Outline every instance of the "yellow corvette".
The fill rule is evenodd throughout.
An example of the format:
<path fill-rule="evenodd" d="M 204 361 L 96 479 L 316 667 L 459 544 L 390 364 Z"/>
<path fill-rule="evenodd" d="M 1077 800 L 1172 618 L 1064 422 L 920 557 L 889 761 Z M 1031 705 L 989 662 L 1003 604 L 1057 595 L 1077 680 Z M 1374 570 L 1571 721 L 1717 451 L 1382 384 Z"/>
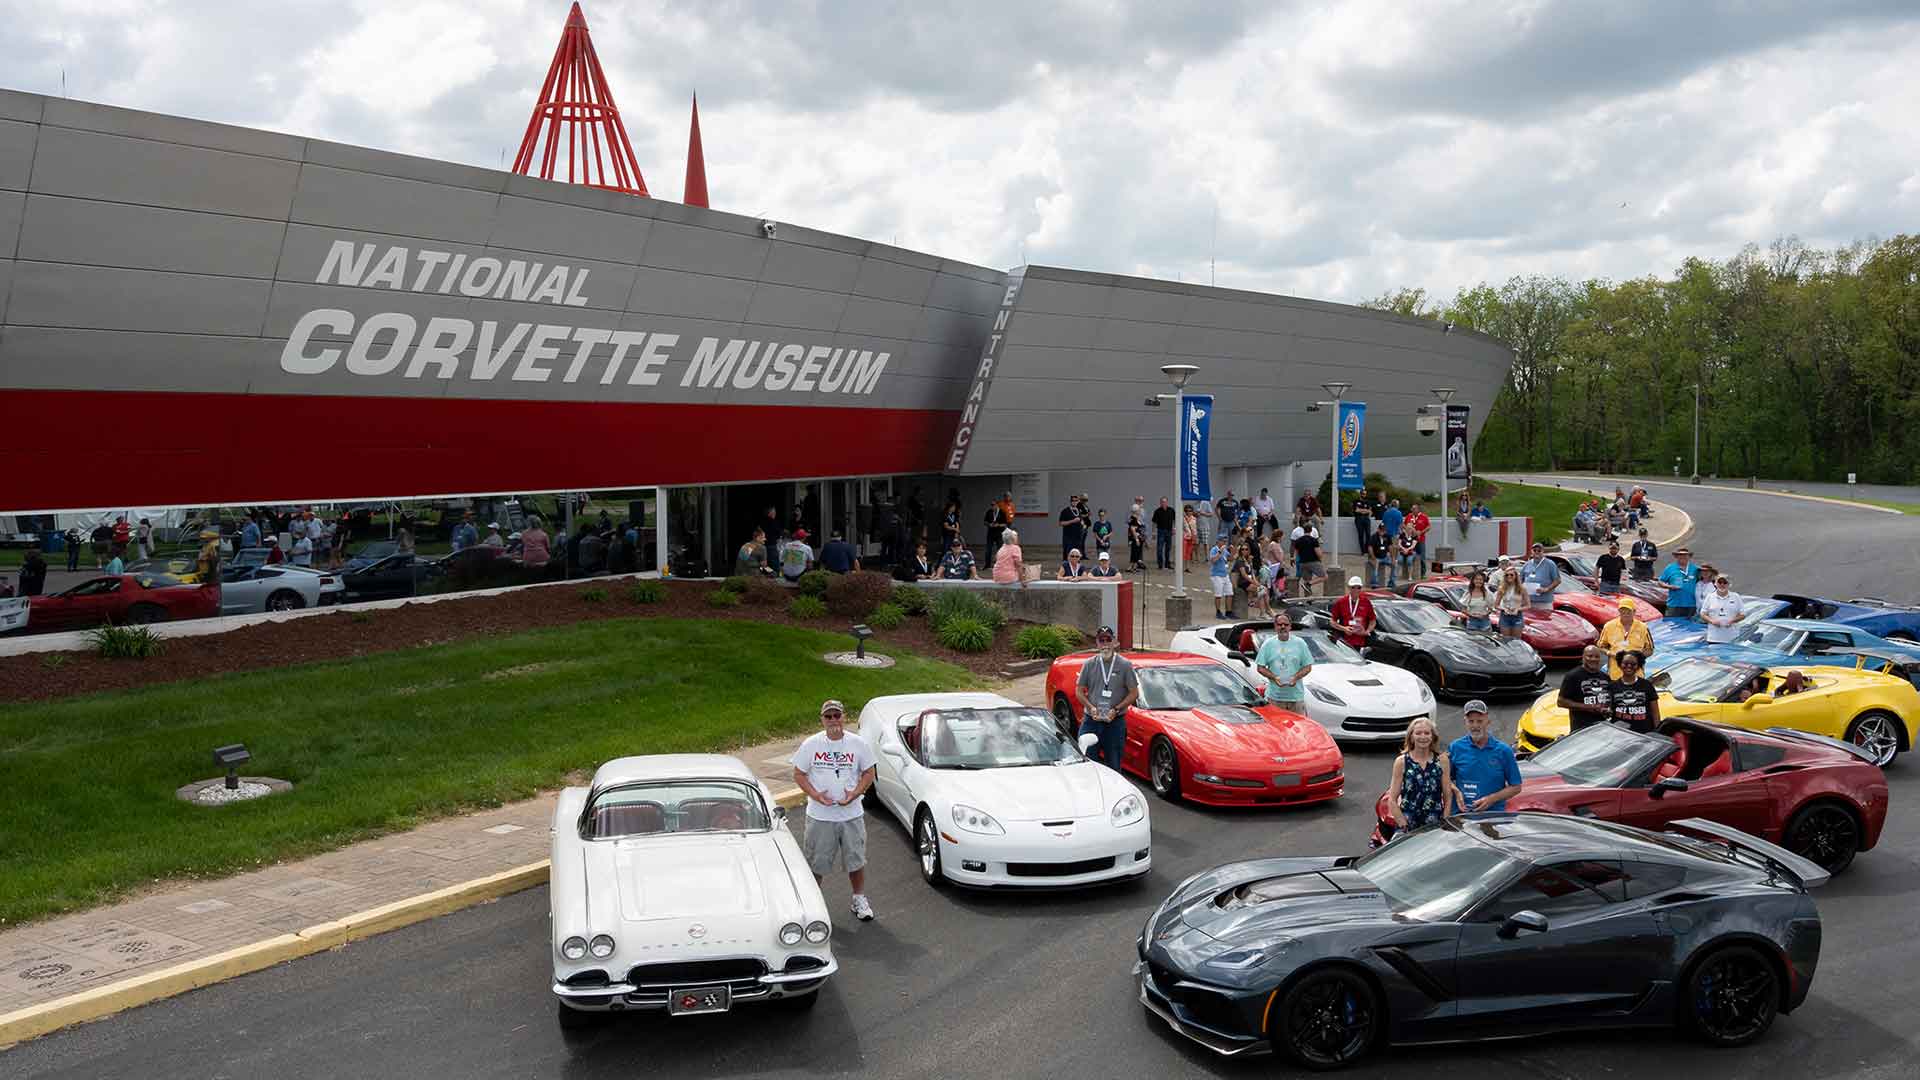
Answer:
<path fill-rule="evenodd" d="M 1659 676 L 1661 718 L 1688 717 L 1751 729 L 1786 728 L 1847 740 L 1871 756 L 1875 764 L 1885 767 L 1914 744 L 1915 725 L 1920 722 L 1920 693 L 1907 677 L 1857 667 L 1828 666 L 1764 667 L 1691 657 L 1670 667 Z M 1567 711 L 1557 706 L 1557 687 L 1537 699 L 1519 719 L 1515 748 L 1524 753 L 1536 752 L 1570 731 Z M 1798 689 L 1789 689 L 1789 676 L 1799 674 Z M 1851 663 L 1854 658 L 1841 656 L 1836 663 Z"/>

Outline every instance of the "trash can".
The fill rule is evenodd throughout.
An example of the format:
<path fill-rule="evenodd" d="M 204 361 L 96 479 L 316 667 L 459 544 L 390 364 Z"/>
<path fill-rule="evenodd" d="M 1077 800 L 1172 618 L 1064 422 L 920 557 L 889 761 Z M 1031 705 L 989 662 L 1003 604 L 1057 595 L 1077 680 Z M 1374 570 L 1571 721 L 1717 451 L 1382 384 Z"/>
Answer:
<path fill-rule="evenodd" d="M 66 543 L 64 533 L 56 531 L 52 532 L 42 533 L 40 539 L 42 551 L 49 553 L 61 553 L 65 551 Z"/>

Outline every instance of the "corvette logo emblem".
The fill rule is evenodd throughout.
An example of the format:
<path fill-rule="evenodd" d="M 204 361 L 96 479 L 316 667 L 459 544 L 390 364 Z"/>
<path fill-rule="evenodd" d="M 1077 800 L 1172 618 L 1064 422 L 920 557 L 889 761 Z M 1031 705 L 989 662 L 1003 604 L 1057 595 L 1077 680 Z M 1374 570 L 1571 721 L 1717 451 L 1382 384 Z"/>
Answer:
<path fill-rule="evenodd" d="M 1284 755 L 1274 755 L 1271 760 L 1276 764 L 1283 763 L 1287 760 Z"/>
<path fill-rule="evenodd" d="M 709 930 L 702 924 L 697 923 L 690 925 L 687 931 L 689 937 L 695 940 L 703 939 L 707 934 Z"/>
<path fill-rule="evenodd" d="M 690 1010 L 698 1008 L 713 1008 L 719 1005 L 719 999 L 717 994 L 709 992 L 704 994 L 698 994 L 692 993 L 684 994 L 680 1000 L 680 1007 L 684 1010 Z"/>

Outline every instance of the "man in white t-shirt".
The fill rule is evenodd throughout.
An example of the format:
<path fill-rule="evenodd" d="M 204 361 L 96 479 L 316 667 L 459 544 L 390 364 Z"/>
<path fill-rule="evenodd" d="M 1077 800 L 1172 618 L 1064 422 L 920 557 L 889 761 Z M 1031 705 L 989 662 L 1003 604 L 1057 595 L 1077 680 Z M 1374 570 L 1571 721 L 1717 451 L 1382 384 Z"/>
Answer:
<path fill-rule="evenodd" d="M 866 831 L 861 799 L 875 780 L 876 760 L 872 745 L 861 735 L 844 731 L 844 704 L 831 698 L 820 706 L 822 731 L 805 739 L 791 758 L 795 782 L 808 797 L 802 847 L 817 881 L 833 870 L 837 857 L 848 871 L 852 893 L 851 912 L 858 920 L 871 921 L 875 915 L 864 890 L 866 855 Z"/>
<path fill-rule="evenodd" d="M 1733 641 L 1740 633 L 1740 621 L 1742 614 L 1742 598 L 1731 590 L 1729 577 L 1718 576 L 1711 591 L 1701 590 L 1702 598 L 1698 604 L 1699 618 L 1707 624 L 1706 639 L 1709 643 L 1724 643 Z"/>
<path fill-rule="evenodd" d="M 796 582 L 812 565 L 815 557 L 812 548 L 806 542 L 809 533 L 804 529 L 797 529 L 791 538 L 780 550 L 780 566 L 783 577 L 789 582 Z"/>

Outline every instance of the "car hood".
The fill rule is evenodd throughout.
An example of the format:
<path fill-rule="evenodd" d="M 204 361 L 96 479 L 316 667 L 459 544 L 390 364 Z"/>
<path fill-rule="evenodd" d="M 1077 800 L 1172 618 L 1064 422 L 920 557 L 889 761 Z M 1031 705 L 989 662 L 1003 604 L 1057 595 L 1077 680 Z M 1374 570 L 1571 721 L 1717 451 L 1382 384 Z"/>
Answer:
<path fill-rule="evenodd" d="M 1523 633 L 1538 636 L 1545 640 L 1560 642 L 1586 643 L 1597 639 L 1598 630 L 1588 621 L 1573 612 L 1557 609 L 1545 612 L 1529 609 L 1524 618 Z"/>
<path fill-rule="evenodd" d="M 1183 744 L 1181 748 L 1209 764 L 1219 764 L 1236 759 L 1252 759 L 1266 765 L 1275 764 L 1275 759 L 1337 751 L 1337 747 L 1324 727 L 1282 707 L 1272 705 L 1250 706 L 1200 706 L 1189 710 L 1154 710 L 1150 713 Z"/>
<path fill-rule="evenodd" d="M 1481 670 L 1532 670 L 1540 664 L 1538 654 L 1525 642 L 1502 638 L 1489 632 L 1460 629 L 1435 629 L 1420 635 L 1418 640 L 1422 647 L 1456 665 Z"/>
<path fill-rule="evenodd" d="M 1654 645 L 1656 654 L 1663 649 L 1695 646 L 1706 642 L 1706 625 L 1693 619 L 1664 617 L 1648 626 L 1650 638 Z"/>
<path fill-rule="evenodd" d="M 1282 939 L 1330 933 L 1361 926 L 1393 924 L 1394 913 L 1384 897 L 1362 874 L 1343 868 L 1294 869 L 1283 864 L 1313 863 L 1318 860 L 1272 860 L 1280 865 L 1271 873 L 1206 884 L 1192 883 L 1163 908 L 1150 928 L 1152 946 L 1162 951 L 1177 967 L 1200 963 L 1222 953 L 1254 946 L 1275 946 Z M 1256 900 L 1246 894 L 1253 886 L 1270 897 Z"/>
<path fill-rule="evenodd" d="M 648 836 L 586 845 L 586 867 L 589 891 L 611 889 L 617 894 L 619 915 L 625 922 L 636 923 L 697 919 L 714 926 L 761 927 L 772 918 L 801 911 L 801 901 L 771 834 L 702 834 L 678 836 Z"/>
<path fill-rule="evenodd" d="M 1307 679 L 1308 683 L 1336 693 L 1351 705 L 1392 700 L 1386 707 L 1418 707 L 1426 703 L 1420 692 L 1423 684 L 1418 677 L 1403 669 L 1372 661 L 1359 664 L 1315 664 Z"/>
<path fill-rule="evenodd" d="M 1006 822 L 1076 819 L 1104 815 L 1121 795 L 1114 787 L 1132 788 L 1109 769 L 1088 760 L 1070 764 L 973 770 L 938 769 L 929 771 L 938 779 L 939 789 L 951 802 L 965 803 Z"/>

